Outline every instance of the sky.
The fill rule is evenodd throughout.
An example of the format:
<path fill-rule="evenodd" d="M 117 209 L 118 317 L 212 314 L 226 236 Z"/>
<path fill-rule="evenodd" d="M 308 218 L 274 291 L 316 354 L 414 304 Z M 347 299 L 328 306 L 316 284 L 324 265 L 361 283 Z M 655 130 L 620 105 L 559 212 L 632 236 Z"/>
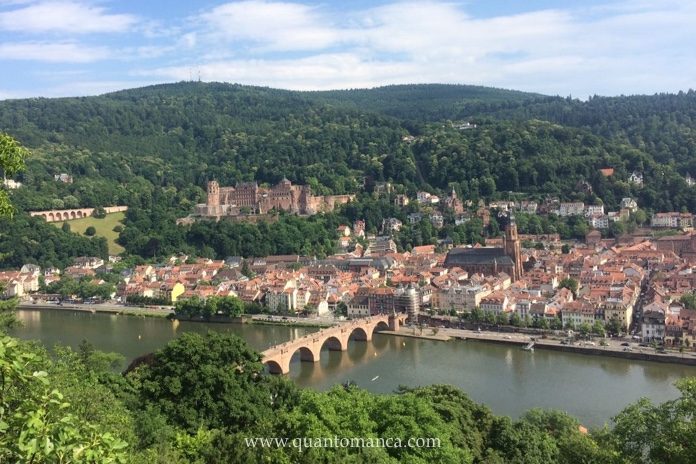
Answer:
<path fill-rule="evenodd" d="M 83 96 L 153 84 L 188 80 L 219 81 L 300 90 L 361 88 L 410 83 L 452 83 L 481 85 L 581 98 L 596 95 L 648 94 L 696 89 L 696 0 L 592 0 L 576 1 L 526 0 L 404 1 L 328 0 L 320 2 L 249 0 L 227 2 L 204 0 L 0 0 L 0 99 L 32 97 Z"/>

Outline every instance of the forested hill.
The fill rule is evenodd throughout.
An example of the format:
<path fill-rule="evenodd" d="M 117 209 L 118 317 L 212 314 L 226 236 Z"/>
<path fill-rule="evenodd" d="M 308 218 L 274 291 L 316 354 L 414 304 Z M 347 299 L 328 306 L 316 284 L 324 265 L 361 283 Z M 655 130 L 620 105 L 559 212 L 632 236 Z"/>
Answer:
<path fill-rule="evenodd" d="M 375 201 L 368 194 L 375 181 L 391 181 L 396 191 L 414 196 L 419 189 L 442 195 L 453 188 L 466 200 L 555 197 L 595 204 L 601 201 L 613 211 L 624 196 L 635 198 L 648 215 L 655 211 L 696 210 L 696 188 L 686 186 L 685 174 L 696 175 L 696 93 L 577 100 L 470 86 L 428 85 L 396 86 L 368 90 L 300 92 L 228 84 L 184 82 L 121 91 L 94 97 L 0 101 L 0 132 L 7 132 L 32 150 L 26 172 L 18 176 L 24 187 L 12 191 L 12 201 L 20 211 L 127 204 L 130 208 L 118 242 L 130 253 L 146 257 L 183 251 L 221 257 L 227 254 L 260 255 L 264 253 L 331 253 L 335 223 L 365 218 L 371 231 L 379 228 L 384 217 L 405 217 L 405 211 L 396 211 L 390 199 Z M 194 204 L 204 201 L 206 180 L 217 179 L 223 186 L 251 180 L 273 184 L 284 178 L 310 186 L 316 194 L 358 193 L 358 202 L 326 219 L 284 221 L 270 232 L 258 227 L 240 228 L 177 227 L 175 220 L 190 213 Z M 34 261 L 61 265 L 86 244 L 75 240 L 74 246 L 59 248 L 60 239 L 37 227 L 36 242 L 56 251 L 56 257 L 43 258 L 34 253 L 35 242 L 18 243 L 24 232 L 0 236 L 0 267 Z M 437 236 L 427 233 L 399 241 L 401 247 L 433 242 Z M 473 240 L 481 231 L 446 231 L 440 232 Z M 633 171 L 644 174 L 644 187 L 627 182 Z M 54 174 L 72 174 L 74 183 L 55 182 Z M 607 178 L 599 173 L 602 168 L 614 168 L 614 174 Z M 33 223 L 26 218 L 18 223 L 29 229 Z M 281 237 L 268 249 L 269 236 Z"/>
<path fill-rule="evenodd" d="M 310 184 L 317 193 L 348 193 L 360 189 L 364 178 L 395 181 L 409 189 L 448 189 L 451 183 L 459 183 L 463 194 L 488 197 L 505 190 L 569 196 L 578 181 L 589 181 L 597 191 L 608 191 L 610 206 L 619 195 L 642 194 L 648 209 L 696 208 L 695 200 L 682 191 L 686 172 L 696 175 L 696 93 L 591 99 L 587 102 L 491 88 L 454 85 L 403 85 L 364 90 L 301 92 L 219 83 L 182 82 L 121 91 L 94 97 L 0 101 L 0 130 L 8 132 L 36 153 L 24 178 L 27 188 L 42 195 L 19 194 L 19 206 L 30 210 L 50 207 L 50 198 L 76 197 L 80 206 L 96 206 L 111 203 L 134 203 L 145 182 L 151 186 L 200 189 L 213 176 L 223 184 L 252 179 L 272 183 L 286 177 L 294 182 Z M 643 172 L 652 189 L 643 193 L 634 191 L 624 182 L 632 170 Z M 55 186 L 51 175 L 62 172 L 75 175 L 74 186 Z M 615 167 L 617 174 L 609 185 L 595 175 L 600 167 Z M 476 122 L 477 129 L 461 131 L 447 120 Z M 417 135 L 416 143 L 405 143 L 406 135 Z"/>
<path fill-rule="evenodd" d="M 306 92 L 305 95 L 315 100 L 383 114 L 403 119 L 423 122 L 459 118 L 461 114 L 467 114 L 468 108 L 495 104 L 504 107 L 512 103 L 525 104 L 543 96 L 538 94 L 480 86 L 435 84 L 419 84 L 415 85 L 393 85 L 368 89 L 360 89 Z"/>

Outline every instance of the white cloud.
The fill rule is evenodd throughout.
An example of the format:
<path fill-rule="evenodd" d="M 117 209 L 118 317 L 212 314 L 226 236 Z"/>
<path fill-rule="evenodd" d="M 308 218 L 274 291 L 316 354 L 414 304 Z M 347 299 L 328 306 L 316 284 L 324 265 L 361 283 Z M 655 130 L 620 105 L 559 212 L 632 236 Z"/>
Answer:
<path fill-rule="evenodd" d="M 138 76 L 151 76 L 167 80 L 185 80 L 190 78 L 192 70 L 204 80 L 233 82 L 301 90 L 367 87 L 407 82 L 455 82 L 457 76 L 447 70 L 445 66 L 434 66 L 430 72 L 422 72 L 418 63 L 397 61 L 369 60 L 352 53 L 337 53 L 335 54 L 322 54 L 300 59 L 266 60 L 250 59 L 217 61 L 193 66 L 173 66 L 133 72 Z M 484 76 L 479 75 L 477 81 Z"/>
<path fill-rule="evenodd" d="M 0 43 L 0 58 L 11 60 L 26 60 L 57 63 L 61 62 L 70 63 L 87 63 L 105 59 L 110 56 L 108 49 L 101 47 L 87 47 L 71 42 L 56 43 L 36 42 L 19 42 L 17 43 Z"/>
<path fill-rule="evenodd" d="M 201 15 L 200 19 L 205 23 L 207 32 L 216 40 L 221 39 L 234 42 L 249 42 L 266 50 L 315 50 L 325 48 L 334 44 L 339 40 L 341 31 L 331 27 L 328 23 L 330 19 L 319 14 L 316 8 L 297 3 L 271 2 L 260 0 L 250 0 L 223 4 Z"/>
<path fill-rule="evenodd" d="M 592 94 L 646 93 L 680 90 L 693 86 L 696 64 L 692 57 L 696 42 L 692 31 L 696 18 L 696 2 L 631 0 L 611 1 L 599 6 L 560 7 L 519 14 L 477 18 L 467 13 L 466 4 L 437 1 L 401 1 L 367 9 L 333 9 L 328 3 L 315 6 L 288 1 L 254 0 L 226 3 L 180 20 L 138 19 L 130 15 L 113 15 L 103 8 L 69 1 L 47 2 L 0 14 L 0 28 L 8 26 L 6 14 L 51 5 L 69 5 L 82 13 L 79 20 L 59 15 L 24 18 L 26 30 L 62 33 L 131 30 L 136 33 L 128 45 L 81 47 L 69 39 L 54 43 L 11 43 L 0 45 L 0 58 L 85 62 L 107 59 L 124 62 L 139 62 L 114 77 L 112 84 L 130 76 L 159 80 L 185 80 L 200 73 L 203 80 L 229 81 L 294 89 L 318 89 L 366 87 L 398 83 L 469 83 L 583 97 Z M 84 19 L 92 14 L 97 21 Z"/>
<path fill-rule="evenodd" d="M 67 0 L 68 1 L 47 1 L 29 5 L 25 7 L 0 13 L 0 29 L 17 32 L 28 33 L 45 33 L 50 32 L 70 34 L 123 32 L 132 27 L 138 21 L 135 16 L 127 14 L 110 14 L 102 7 L 85 4 Z"/>

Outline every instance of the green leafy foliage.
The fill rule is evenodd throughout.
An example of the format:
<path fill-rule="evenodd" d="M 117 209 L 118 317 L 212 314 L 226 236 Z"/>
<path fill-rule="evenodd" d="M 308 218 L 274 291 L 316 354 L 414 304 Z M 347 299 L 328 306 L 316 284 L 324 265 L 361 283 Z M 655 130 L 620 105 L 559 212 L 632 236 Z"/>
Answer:
<path fill-rule="evenodd" d="M 3 179 L 12 177 L 23 170 L 25 167 L 25 159 L 28 155 L 28 151 L 24 148 L 12 137 L 4 133 L 0 133 L 0 175 Z M 14 209 L 11 204 L 9 196 L 5 190 L 4 185 L 0 187 L 0 217 L 5 216 L 12 216 Z"/>
<path fill-rule="evenodd" d="M 13 219 L 0 218 L 0 267 L 17 269 L 28 263 L 34 263 L 46 267 L 55 267 L 64 268 L 71 264 L 74 258 L 80 256 L 95 256 L 103 258 L 108 258 L 108 246 L 105 239 L 97 237 L 91 239 L 70 233 L 47 223 L 42 219 L 17 214 Z"/>
<path fill-rule="evenodd" d="M 17 319 L 15 310 L 19 301 L 17 298 L 11 298 L 9 299 L 0 299 L 0 334 L 4 333 L 9 329 L 19 325 L 19 320 Z M 0 282 L 0 294 L 4 293 L 5 289 L 5 284 Z"/>
<path fill-rule="evenodd" d="M 120 427 L 115 435 L 86 420 L 75 407 L 57 387 L 60 382 L 47 371 L 51 366 L 45 354 L 11 338 L 0 336 L 0 430 L 0 460 L 10 462 L 125 463 L 127 443 L 120 439 Z"/>
<path fill-rule="evenodd" d="M 266 377 L 259 375 L 263 370 L 259 355 L 247 347 L 243 340 L 233 335 L 210 332 L 204 337 L 187 332 L 156 353 L 153 364 L 138 371 L 137 380 L 140 384 L 142 401 L 159 409 L 166 416 L 187 430 L 194 431 L 201 427 L 224 427 L 230 430 L 242 430 L 256 423 L 259 418 L 272 416 L 274 407 L 270 400 L 274 391 L 273 384 Z"/>
<path fill-rule="evenodd" d="M 224 316 L 233 318 L 238 317 L 245 312 L 245 305 L 243 301 L 235 297 L 231 296 L 222 297 L 216 296 L 212 296 L 203 300 L 197 297 L 178 300 L 175 305 L 175 311 L 176 315 L 190 318 L 201 318 L 208 319 L 213 316 L 219 314 Z"/>
<path fill-rule="evenodd" d="M 83 300 L 97 297 L 106 300 L 111 298 L 111 296 L 116 290 L 114 284 L 107 282 L 101 284 L 94 282 L 92 278 L 87 277 L 76 280 L 68 276 L 64 276 L 58 281 L 53 282 L 45 288 L 47 292 L 61 295 L 62 298 L 71 298 L 74 296 Z"/>
<path fill-rule="evenodd" d="M 235 335 L 211 332 L 204 336 L 186 332 L 124 377 L 112 370 L 123 361 L 119 356 L 97 351 L 86 341 L 76 350 L 58 347 L 54 362 L 37 347 L 8 337 L 0 337 L 0 460 L 11 462 L 140 463 L 295 462 L 466 463 L 574 464 L 579 463 L 648 464 L 691 463 L 693 455 L 693 418 L 696 413 L 694 378 L 678 382 L 682 397 L 656 406 L 644 399 L 626 408 L 615 418 L 616 426 L 586 433 L 575 419 L 560 411 L 531 410 L 517 420 L 497 416 L 455 387 L 442 385 L 400 389 L 393 394 L 373 394 L 349 384 L 323 392 L 297 389 L 290 380 L 263 374 L 259 356 Z M 279 437 L 294 440 L 294 446 L 250 446 L 249 440 L 257 437 Z M 317 438 L 358 438 L 354 446 L 317 447 Z M 437 439 L 426 446 L 408 447 L 408 440 L 415 437 Z M 388 438 L 402 442 L 402 447 L 369 446 Z"/>
<path fill-rule="evenodd" d="M 625 409 L 615 419 L 616 425 L 610 437 L 622 456 L 634 463 L 665 463 L 686 464 L 692 462 L 696 453 L 696 420 L 696 379 L 691 378 L 678 381 L 677 386 L 681 393 L 680 398 L 655 406 L 647 399 L 643 399 Z"/>

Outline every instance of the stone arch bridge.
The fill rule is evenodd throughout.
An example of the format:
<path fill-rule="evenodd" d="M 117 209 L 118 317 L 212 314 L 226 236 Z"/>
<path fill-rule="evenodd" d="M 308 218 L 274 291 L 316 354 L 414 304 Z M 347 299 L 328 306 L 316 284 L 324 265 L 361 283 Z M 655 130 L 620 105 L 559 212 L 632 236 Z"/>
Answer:
<path fill-rule="evenodd" d="M 39 216 L 44 218 L 48 222 L 59 222 L 89 217 L 93 215 L 95 208 L 78 208 L 58 210 L 34 211 L 29 213 L 32 216 Z M 128 207 L 126 206 L 109 206 L 103 208 L 107 214 L 117 212 L 127 211 Z"/>
<path fill-rule="evenodd" d="M 294 354 L 299 351 L 301 362 L 319 362 L 321 349 L 325 346 L 332 351 L 347 351 L 349 339 L 364 341 L 371 341 L 374 332 L 384 330 L 398 330 L 400 325 L 407 319 L 407 314 L 383 314 L 354 320 L 333 326 L 278 345 L 273 346 L 262 352 L 262 362 L 268 366 L 270 374 L 287 374 L 290 370 L 290 363 Z"/>

